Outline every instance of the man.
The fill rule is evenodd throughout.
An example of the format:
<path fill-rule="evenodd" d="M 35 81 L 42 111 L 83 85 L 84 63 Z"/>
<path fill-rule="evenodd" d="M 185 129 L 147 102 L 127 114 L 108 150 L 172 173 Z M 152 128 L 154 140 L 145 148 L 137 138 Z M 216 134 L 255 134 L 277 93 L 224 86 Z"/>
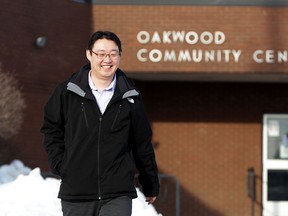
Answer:
<path fill-rule="evenodd" d="M 148 204 L 152 204 L 159 192 L 158 172 L 151 140 L 152 133 L 139 92 L 122 71 L 118 68 L 120 63 L 122 49 L 120 40 L 113 32 L 105 31 L 97 31 L 90 37 L 86 51 L 86 56 L 89 62 L 70 78 L 57 86 L 47 103 L 44 112 L 44 121 L 41 131 L 44 135 L 44 144 L 52 172 L 59 175 L 62 181 L 58 196 L 61 200 L 63 216 L 90 216 L 94 215 L 105 216 L 130 216 L 132 209 L 132 199 L 137 196 L 134 184 L 135 164 L 139 174 L 139 181 Z"/>

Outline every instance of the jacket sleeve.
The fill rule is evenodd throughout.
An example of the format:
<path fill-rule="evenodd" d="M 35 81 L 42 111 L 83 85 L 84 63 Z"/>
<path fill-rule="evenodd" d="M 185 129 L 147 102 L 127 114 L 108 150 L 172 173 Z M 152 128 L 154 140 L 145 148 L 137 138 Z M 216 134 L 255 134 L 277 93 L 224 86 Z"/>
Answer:
<path fill-rule="evenodd" d="M 44 142 L 43 140 L 44 147 L 48 155 L 48 160 L 51 170 L 55 174 L 60 175 L 60 168 L 65 149 L 64 140 L 64 124 L 65 126 L 64 119 L 62 110 L 61 93 L 61 89 L 59 85 L 49 99 L 47 103 L 44 108 L 44 115 L 43 124 L 40 130 L 44 137 Z"/>
<path fill-rule="evenodd" d="M 159 187 L 158 170 L 155 158 L 154 150 L 151 142 L 152 136 L 152 131 L 147 117 L 145 112 L 143 103 L 141 98 L 137 98 L 132 109 L 132 129 L 131 136 L 132 141 L 131 141 L 133 156 L 135 161 L 136 167 L 139 173 L 138 180 L 142 187 L 143 192 L 146 197 L 155 196 L 159 195 Z"/>

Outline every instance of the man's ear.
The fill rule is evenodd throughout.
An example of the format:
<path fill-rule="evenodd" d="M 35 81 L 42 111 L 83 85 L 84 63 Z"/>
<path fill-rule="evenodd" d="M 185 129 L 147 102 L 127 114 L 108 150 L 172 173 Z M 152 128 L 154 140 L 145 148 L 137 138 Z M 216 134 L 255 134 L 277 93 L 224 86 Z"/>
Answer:
<path fill-rule="evenodd" d="M 89 61 L 90 61 L 92 56 L 91 55 L 91 51 L 87 49 L 86 50 L 86 56 Z"/>

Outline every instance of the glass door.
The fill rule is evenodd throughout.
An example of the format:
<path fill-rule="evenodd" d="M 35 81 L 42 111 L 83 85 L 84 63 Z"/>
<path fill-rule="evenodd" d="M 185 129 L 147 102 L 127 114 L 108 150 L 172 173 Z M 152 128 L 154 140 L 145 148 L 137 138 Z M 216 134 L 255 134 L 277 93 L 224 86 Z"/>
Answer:
<path fill-rule="evenodd" d="M 288 216 L 288 114 L 265 114 L 263 120 L 263 174 L 262 172 L 263 180 L 262 188 L 263 194 L 263 216 Z"/>

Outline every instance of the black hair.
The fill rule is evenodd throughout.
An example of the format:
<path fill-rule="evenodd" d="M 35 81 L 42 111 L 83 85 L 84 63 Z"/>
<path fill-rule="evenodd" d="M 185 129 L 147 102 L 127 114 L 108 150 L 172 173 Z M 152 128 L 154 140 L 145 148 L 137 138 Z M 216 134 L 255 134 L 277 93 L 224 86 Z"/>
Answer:
<path fill-rule="evenodd" d="M 96 41 L 100 39 L 105 39 L 114 41 L 118 47 L 120 55 L 122 51 L 121 42 L 118 36 L 114 33 L 110 31 L 98 31 L 94 33 L 93 33 L 88 42 L 87 49 L 88 50 L 92 51 L 93 46 Z"/>

